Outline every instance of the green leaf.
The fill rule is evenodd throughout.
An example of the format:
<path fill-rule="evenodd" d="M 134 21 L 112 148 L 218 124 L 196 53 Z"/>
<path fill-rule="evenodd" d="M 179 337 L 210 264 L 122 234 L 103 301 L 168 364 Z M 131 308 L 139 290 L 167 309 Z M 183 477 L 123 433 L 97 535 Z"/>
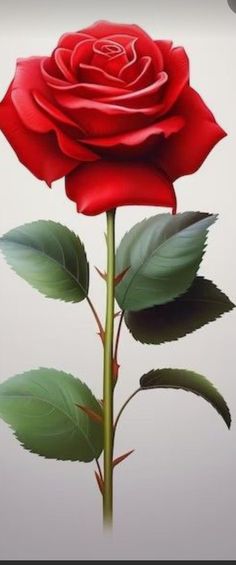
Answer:
<path fill-rule="evenodd" d="M 12 377 L 0 385 L 0 417 L 12 427 L 17 438 L 25 448 L 32 452 L 47 458 L 53 459 L 89 462 L 98 457 L 103 449 L 103 425 L 93 421 L 86 413 L 78 408 L 76 404 L 83 405 L 102 416 L 102 410 L 100 405 L 86 385 L 71 375 L 54 369 L 40 368 Z"/>
<path fill-rule="evenodd" d="M 80 302 L 87 296 L 89 283 L 89 268 L 84 248 L 79 238 L 71 231 L 66 227 L 52 221 L 47 221 L 42 220 L 31 223 L 13 229 L 4 235 L 0 240 L 0 247 L 4 254 L 8 263 L 14 270 L 21 277 L 46 296 L 50 298 L 60 299 L 69 302 Z"/>
<path fill-rule="evenodd" d="M 151 371 L 141 377 L 140 382 L 141 389 L 164 388 L 182 389 L 188 392 L 191 392 L 207 400 L 218 412 L 222 417 L 228 427 L 230 427 L 231 421 L 230 411 L 224 399 L 212 384 L 203 376 L 192 371 L 181 369 L 165 368 Z"/>
<path fill-rule="evenodd" d="M 218 289 L 212 282 L 202 277 L 196 277 L 188 291 L 184 294 L 178 297 L 173 301 L 166 304 L 155 306 L 151 308 L 135 312 L 129 311 L 125 312 L 125 321 L 128 328 L 135 339 L 141 343 L 150 344 L 159 344 L 171 341 L 176 340 L 196 330 L 220 317 L 225 313 L 233 309 L 234 305 L 225 294 Z"/>
<path fill-rule="evenodd" d="M 204 251 L 208 228 L 215 221 L 216 216 L 198 212 L 187 212 L 180 214 L 173 215 L 167 214 L 160 214 L 145 220 L 133 227 L 124 237 L 117 251 L 116 260 L 116 273 L 119 274 L 129 268 L 122 280 L 116 287 L 116 299 L 122 310 L 129 310 L 136 311 L 156 305 L 167 303 L 186 291 L 192 283 L 200 264 Z"/>

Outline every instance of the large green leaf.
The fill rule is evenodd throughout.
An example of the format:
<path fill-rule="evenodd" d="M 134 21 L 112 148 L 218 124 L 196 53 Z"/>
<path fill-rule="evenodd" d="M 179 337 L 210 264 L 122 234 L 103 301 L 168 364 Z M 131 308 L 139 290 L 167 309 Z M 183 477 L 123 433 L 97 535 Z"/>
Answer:
<path fill-rule="evenodd" d="M 116 260 L 116 271 L 117 275 L 128 269 L 122 280 L 116 287 L 116 299 L 122 309 L 136 311 L 156 305 L 167 303 L 187 290 L 192 283 L 200 264 L 204 251 L 208 228 L 215 221 L 216 216 L 198 212 L 187 212 L 175 215 L 167 214 L 161 214 L 147 219 L 136 225 L 124 236 L 117 251 Z"/>
<path fill-rule="evenodd" d="M 209 402 L 218 412 L 222 417 L 228 427 L 230 427 L 231 421 L 230 411 L 223 397 L 209 381 L 203 376 L 192 371 L 180 369 L 165 368 L 151 371 L 141 377 L 140 382 L 141 389 L 164 388 L 182 389 L 200 396 Z"/>
<path fill-rule="evenodd" d="M 125 314 L 125 320 L 126 324 L 134 338 L 141 343 L 150 344 L 159 344 L 178 339 L 190 333 L 215 320 L 227 312 L 233 309 L 234 305 L 225 294 L 218 289 L 212 282 L 202 277 L 196 277 L 188 291 L 174 300 L 166 304 L 155 306 L 151 308 L 134 312 L 128 310 Z"/>
<path fill-rule="evenodd" d="M 102 407 L 92 394 L 89 388 L 78 379 L 69 374 L 52 369 L 40 368 L 12 377 L 0 385 L 0 417 L 14 429 L 17 438 L 25 448 L 36 454 L 49 458 L 64 460 L 81 461 L 88 462 L 99 457 L 103 447 L 103 437 L 102 424 L 93 420 L 81 409 L 77 405 L 85 406 L 102 417 Z"/>
<path fill-rule="evenodd" d="M 56 222 L 41 220 L 18 227 L 5 234 L 0 240 L 0 246 L 9 264 L 15 271 L 15 272 L 47 297 L 59 299 L 69 302 L 79 302 L 87 296 L 89 283 L 89 268 L 84 248 L 79 238 L 71 231 L 66 227 Z"/>

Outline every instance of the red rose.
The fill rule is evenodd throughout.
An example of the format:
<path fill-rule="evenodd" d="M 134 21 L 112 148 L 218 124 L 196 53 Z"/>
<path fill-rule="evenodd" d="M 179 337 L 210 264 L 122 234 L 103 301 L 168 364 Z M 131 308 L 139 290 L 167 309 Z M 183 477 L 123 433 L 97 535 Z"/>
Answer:
<path fill-rule="evenodd" d="M 101 21 L 82 31 L 63 35 L 50 57 L 35 57 L 18 60 L 16 74 L 0 106 L 0 126 L 21 161 L 35 175 L 49 183 L 65 175 L 67 195 L 77 203 L 78 211 L 93 215 L 115 207 L 127 204 L 157 205 L 175 207 L 175 195 L 172 183 L 178 177 L 194 172 L 201 164 L 211 149 L 225 134 L 199 96 L 189 85 L 189 68 L 187 55 L 182 47 L 172 48 L 171 41 L 153 41 L 142 29 L 135 25 L 115 24 Z"/>

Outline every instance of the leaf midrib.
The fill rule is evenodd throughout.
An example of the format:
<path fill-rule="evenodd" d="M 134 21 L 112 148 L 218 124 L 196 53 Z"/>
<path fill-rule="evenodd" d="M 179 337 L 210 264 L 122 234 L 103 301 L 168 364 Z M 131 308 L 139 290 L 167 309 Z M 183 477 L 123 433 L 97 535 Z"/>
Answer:
<path fill-rule="evenodd" d="M 89 445 L 94 456 L 96 458 L 96 454 L 91 443 L 89 439 L 86 435 L 82 428 L 80 428 L 77 422 L 77 419 L 76 421 L 66 412 L 60 407 L 59 407 L 52 402 L 43 398 L 39 396 L 35 396 L 31 394 L 3 394 L 2 396 L 0 392 L 0 399 L 5 398 L 9 399 L 14 398 L 20 400 L 21 398 L 26 399 L 28 398 L 34 400 L 38 400 L 52 407 L 56 410 L 60 412 L 69 419 L 78 430 L 84 437 Z"/>
<path fill-rule="evenodd" d="M 161 247 L 165 245 L 167 241 L 169 242 L 177 235 L 191 227 L 199 221 L 201 221 L 202 220 L 197 220 L 191 224 L 178 232 L 177 232 L 170 237 L 165 239 L 151 254 L 150 256 L 145 258 L 144 260 L 138 268 L 134 273 L 127 287 L 123 297 L 123 309 L 125 309 L 125 300 L 128 292 L 132 284 L 135 277 L 138 276 L 140 270 L 142 269 L 146 262 L 148 262 L 158 250 L 158 254 L 161 248 Z M 164 231 L 164 227 L 162 231 Z M 131 270 L 132 272 L 132 268 L 131 266 Z M 145 277 L 148 278 L 150 277 Z M 124 281 L 125 283 L 125 278 Z"/>

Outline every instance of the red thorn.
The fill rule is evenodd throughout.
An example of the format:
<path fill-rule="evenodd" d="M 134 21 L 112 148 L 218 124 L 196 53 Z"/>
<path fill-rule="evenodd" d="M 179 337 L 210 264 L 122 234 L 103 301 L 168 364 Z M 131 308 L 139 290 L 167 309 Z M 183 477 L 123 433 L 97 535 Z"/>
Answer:
<path fill-rule="evenodd" d="M 94 470 L 95 474 L 95 475 L 99 489 L 102 495 L 103 495 L 104 491 L 104 483 L 102 479 L 99 474 L 98 474 L 96 470 L 95 471 Z"/>
<path fill-rule="evenodd" d="M 102 423 L 103 421 L 103 420 L 102 416 L 98 414 L 89 408 L 85 406 L 80 405 L 76 403 L 76 406 L 81 409 L 84 413 L 94 421 L 96 421 L 96 423 Z"/>
<path fill-rule="evenodd" d="M 116 383 L 116 379 L 117 381 L 120 366 L 115 358 L 114 360 L 113 358 L 113 378 Z"/>
<path fill-rule="evenodd" d="M 131 450 L 120 456 L 113 460 L 113 464 L 112 462 L 113 468 L 123 461 L 124 460 L 135 451 L 133 450 L 135 449 Z"/>
<path fill-rule="evenodd" d="M 104 274 L 100 269 L 95 266 L 95 268 L 97 272 L 101 277 L 102 279 L 106 281 L 107 279 L 107 275 L 104 271 Z"/>
<path fill-rule="evenodd" d="M 130 267 L 128 266 L 127 268 L 122 271 L 122 272 L 117 275 L 116 276 L 114 280 L 115 286 L 120 283 L 129 269 Z"/>

